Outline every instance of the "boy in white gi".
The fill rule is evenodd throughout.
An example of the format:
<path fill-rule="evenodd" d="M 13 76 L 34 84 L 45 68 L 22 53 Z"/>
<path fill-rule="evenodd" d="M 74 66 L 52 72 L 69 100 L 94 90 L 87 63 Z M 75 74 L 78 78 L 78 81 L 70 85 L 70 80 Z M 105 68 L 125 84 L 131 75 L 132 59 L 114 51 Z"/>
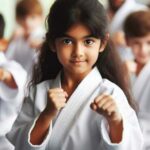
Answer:
<path fill-rule="evenodd" d="M 128 16 L 125 22 L 124 29 L 128 46 L 130 46 L 134 55 L 134 60 L 128 61 L 126 63 L 127 69 L 129 73 L 131 78 L 133 94 L 135 98 L 139 105 L 139 111 L 138 115 L 141 126 L 143 131 L 145 144 L 144 149 L 145 150 L 149 150 L 150 148 L 150 126 L 149 128 L 150 120 L 150 70 L 150 11 L 141 11 L 133 13 L 132 14 Z"/>
<path fill-rule="evenodd" d="M 22 0 L 18 2 L 16 8 L 16 18 L 19 25 L 20 25 L 18 30 L 16 30 L 9 45 L 7 50 L 6 55 L 9 59 L 14 60 L 21 64 L 25 70 L 26 70 L 29 75 L 30 76 L 31 76 L 32 70 L 32 68 L 34 64 L 37 60 L 38 51 L 43 41 L 44 35 L 44 30 L 42 26 L 43 18 L 43 12 L 42 7 L 39 1 L 37 0 Z"/>

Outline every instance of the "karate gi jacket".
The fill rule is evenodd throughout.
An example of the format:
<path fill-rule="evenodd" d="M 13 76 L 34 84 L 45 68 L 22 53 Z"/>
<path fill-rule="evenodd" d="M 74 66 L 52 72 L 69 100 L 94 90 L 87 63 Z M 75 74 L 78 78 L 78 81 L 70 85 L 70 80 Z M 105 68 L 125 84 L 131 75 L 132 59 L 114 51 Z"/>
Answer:
<path fill-rule="evenodd" d="M 7 135 L 8 139 L 16 146 L 16 150 L 138 150 L 142 148 L 143 139 L 139 124 L 134 110 L 129 105 L 125 95 L 119 87 L 106 79 L 102 79 L 102 78 L 96 66 L 81 82 L 72 94 L 67 102 L 66 106 L 60 111 L 57 116 L 52 122 L 50 126 L 46 137 L 41 145 L 32 145 L 30 142 L 30 135 L 33 128 L 38 117 L 45 107 L 47 102 L 47 92 L 49 88 L 61 87 L 61 83 L 60 72 L 55 80 L 50 80 L 40 83 L 37 87 L 33 89 L 29 96 L 25 100 L 25 102 L 21 112 L 13 127 L 12 131 Z M 94 98 L 104 92 L 107 92 L 113 96 L 118 106 L 120 112 L 123 118 L 123 127 L 122 140 L 118 143 L 112 143 L 109 137 L 109 128 L 107 122 L 103 116 L 93 111 L 90 107 L 91 102 L 93 102 Z"/>

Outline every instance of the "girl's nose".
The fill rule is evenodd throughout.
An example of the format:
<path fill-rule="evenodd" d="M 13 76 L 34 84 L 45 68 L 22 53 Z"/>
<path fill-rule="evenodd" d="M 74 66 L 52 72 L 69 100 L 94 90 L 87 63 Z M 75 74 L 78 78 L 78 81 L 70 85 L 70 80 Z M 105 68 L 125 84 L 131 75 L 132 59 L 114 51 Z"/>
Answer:
<path fill-rule="evenodd" d="M 80 57 L 84 55 L 84 48 L 82 44 L 83 43 L 77 43 L 74 45 L 73 56 L 78 57 Z"/>

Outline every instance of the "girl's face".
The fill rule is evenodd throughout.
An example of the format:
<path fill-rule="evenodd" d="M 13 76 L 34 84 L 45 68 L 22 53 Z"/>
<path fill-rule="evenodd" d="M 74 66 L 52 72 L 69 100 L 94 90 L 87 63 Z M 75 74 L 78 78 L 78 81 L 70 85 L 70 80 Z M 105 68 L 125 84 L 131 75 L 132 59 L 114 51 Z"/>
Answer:
<path fill-rule="evenodd" d="M 127 43 L 131 48 L 135 58 L 136 62 L 142 65 L 145 65 L 149 60 L 150 62 L 150 34 L 146 35 L 148 36 L 141 37 L 129 38 L 127 39 Z"/>
<path fill-rule="evenodd" d="M 69 73 L 73 75 L 78 75 L 80 74 L 85 75 L 90 71 L 97 60 L 99 53 L 103 51 L 105 46 L 106 45 L 102 43 L 101 40 L 96 38 L 92 36 L 90 30 L 85 26 L 81 24 L 76 24 L 72 26 L 71 27 L 68 31 L 67 31 L 63 37 L 56 39 L 55 44 L 55 48 L 58 58 L 60 62 L 63 66 L 64 70 L 65 73 Z"/>

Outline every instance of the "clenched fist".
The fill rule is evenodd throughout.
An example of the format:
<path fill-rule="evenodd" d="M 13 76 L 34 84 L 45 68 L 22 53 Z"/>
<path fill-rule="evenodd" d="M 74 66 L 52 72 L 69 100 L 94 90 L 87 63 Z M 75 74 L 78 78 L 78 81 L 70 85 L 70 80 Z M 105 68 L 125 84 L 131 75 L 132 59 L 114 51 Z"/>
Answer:
<path fill-rule="evenodd" d="M 47 101 L 46 112 L 53 116 L 54 116 L 58 113 L 61 108 L 65 107 L 68 95 L 62 88 L 55 88 L 53 89 L 49 89 L 48 92 L 48 97 Z"/>
<path fill-rule="evenodd" d="M 93 103 L 91 103 L 91 108 L 98 113 L 104 116 L 108 121 L 109 122 L 118 122 L 122 120 L 122 117 L 119 111 L 116 103 L 112 95 L 105 93 L 103 93 L 103 94 L 95 98 L 95 99 Z"/>

